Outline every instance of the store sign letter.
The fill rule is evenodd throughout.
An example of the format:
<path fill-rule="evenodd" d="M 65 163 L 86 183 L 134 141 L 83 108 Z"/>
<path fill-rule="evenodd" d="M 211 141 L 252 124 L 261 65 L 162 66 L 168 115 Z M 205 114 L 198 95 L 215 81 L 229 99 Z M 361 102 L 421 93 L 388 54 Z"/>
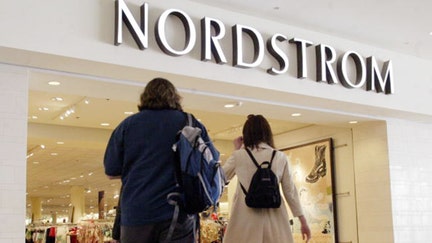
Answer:
<path fill-rule="evenodd" d="M 124 22 L 134 39 L 138 46 L 142 50 L 148 48 L 148 4 L 144 3 L 141 7 L 141 27 L 137 24 L 132 14 L 125 4 L 123 0 L 117 0 L 115 3 L 115 39 L 114 44 L 119 46 L 122 42 L 122 22 Z"/>
<path fill-rule="evenodd" d="M 293 38 L 288 41 L 292 43 L 296 44 L 297 50 L 297 77 L 300 78 L 305 78 L 307 77 L 306 50 L 307 47 L 312 46 L 313 43 L 309 41 L 300 39 L 298 38 Z"/>
<path fill-rule="evenodd" d="M 381 73 L 374 57 L 372 56 L 367 58 L 367 67 L 368 65 L 367 74 L 367 90 L 376 90 L 376 92 L 383 92 L 386 94 L 390 94 L 394 93 L 393 76 L 392 62 L 388 61 L 384 63 L 382 72 Z"/>
<path fill-rule="evenodd" d="M 193 48 L 195 44 L 196 40 L 196 32 L 195 27 L 191 19 L 187 14 L 179 10 L 171 9 L 166 11 L 161 15 L 157 21 L 156 26 L 156 39 L 159 46 L 161 50 L 162 50 L 167 54 L 173 56 L 179 56 L 184 55 L 190 52 Z M 165 28 L 166 23 L 167 19 L 170 15 L 176 16 L 182 23 L 185 30 L 186 36 L 185 46 L 183 50 L 178 51 L 174 49 L 170 46 L 166 37 Z"/>
<path fill-rule="evenodd" d="M 223 64 L 227 63 L 227 60 L 224 54 L 219 42 L 225 35 L 225 28 L 223 24 L 220 20 L 208 18 L 209 17 L 204 17 L 201 21 L 202 42 L 201 49 L 201 61 L 207 61 L 211 60 L 212 53 L 215 58 L 216 63 Z M 213 29 L 215 33 L 212 37 L 212 29 Z"/>
<path fill-rule="evenodd" d="M 256 67 L 260 65 L 263 59 L 264 55 L 264 42 L 262 37 L 260 33 L 256 30 L 254 28 L 241 25 L 235 25 L 232 27 L 233 37 L 233 66 L 243 68 L 247 68 Z M 244 61 L 243 48 L 243 33 L 249 35 L 252 40 L 254 49 L 254 57 L 252 63 L 247 63 Z"/>
<path fill-rule="evenodd" d="M 276 59 L 279 64 L 280 68 L 279 69 L 275 69 L 274 67 L 267 69 L 268 73 L 273 75 L 282 74 L 286 72 L 287 72 L 289 65 L 289 60 L 286 54 L 277 46 L 277 42 L 275 41 L 282 42 L 287 41 L 287 37 L 281 34 L 274 34 L 267 42 L 267 49 L 272 56 Z"/>

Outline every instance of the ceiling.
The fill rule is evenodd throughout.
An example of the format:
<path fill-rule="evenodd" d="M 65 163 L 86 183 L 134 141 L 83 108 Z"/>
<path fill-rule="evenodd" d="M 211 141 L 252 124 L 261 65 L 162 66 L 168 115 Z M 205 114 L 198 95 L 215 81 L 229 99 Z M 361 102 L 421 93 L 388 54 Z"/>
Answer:
<path fill-rule="evenodd" d="M 192 0 L 200 3 L 271 20 L 334 36 L 393 51 L 425 59 L 432 60 L 432 17 L 430 13 L 432 9 L 432 1 L 424 0 L 384 0 L 380 1 L 370 0 L 357 1 L 353 0 L 304 0 L 300 1 L 270 0 L 263 2 L 259 0 Z"/>
<path fill-rule="evenodd" d="M 116 205 L 120 182 L 116 180 L 110 181 L 104 176 L 102 163 L 104 150 L 112 129 L 127 116 L 126 112 L 136 112 L 139 95 L 146 83 L 121 82 L 121 80 L 103 79 L 84 75 L 32 69 L 30 73 L 29 104 L 27 181 L 28 205 L 31 197 L 41 198 L 44 212 L 47 216 L 56 211 L 59 217 L 70 214 L 70 192 L 72 186 L 80 186 L 86 190 L 86 213 L 97 212 L 98 191 L 104 191 L 108 210 Z M 432 9 L 432 1 L 415 0 L 411 1 L 366 1 L 337 0 L 319 1 L 305 0 L 296 2 L 276 0 L 266 1 L 266 5 L 256 0 L 245 1 L 235 0 L 199 0 L 198 2 L 277 21 L 311 30 L 325 33 L 425 59 L 432 60 L 432 25 L 432 18 L 428 12 Z M 340 114 L 332 114 L 251 100 L 245 100 L 197 92 L 179 87 L 185 110 L 194 113 L 207 127 L 213 140 L 220 149 L 223 161 L 230 152 L 230 141 L 239 135 L 246 115 L 250 113 L 262 113 L 269 119 L 274 133 L 279 134 L 315 124 L 337 126 L 352 126 L 346 122 L 353 120 L 365 121 L 369 119 Z M 59 118 L 71 107 L 75 112 L 63 120 Z M 223 108 L 225 104 L 233 102 L 239 104 L 232 109 Z M 47 83 L 54 80 L 61 82 L 60 86 L 51 86 Z M 291 113 L 302 113 L 301 117 L 292 117 Z M 54 100 L 55 97 L 62 97 L 62 101 Z M 110 124 L 102 127 L 102 123 Z"/>

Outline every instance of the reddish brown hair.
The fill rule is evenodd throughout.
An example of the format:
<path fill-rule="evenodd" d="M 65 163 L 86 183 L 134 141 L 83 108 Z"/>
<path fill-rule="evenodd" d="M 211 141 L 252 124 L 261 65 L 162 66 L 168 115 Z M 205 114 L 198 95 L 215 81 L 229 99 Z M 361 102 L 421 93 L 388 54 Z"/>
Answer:
<path fill-rule="evenodd" d="M 250 114 L 252 115 L 248 115 L 247 119 L 243 127 L 243 140 L 245 147 L 252 148 L 257 148 L 260 143 L 265 143 L 269 145 L 274 148 L 273 134 L 272 133 L 271 128 L 267 120 L 261 115 L 256 115 Z"/>

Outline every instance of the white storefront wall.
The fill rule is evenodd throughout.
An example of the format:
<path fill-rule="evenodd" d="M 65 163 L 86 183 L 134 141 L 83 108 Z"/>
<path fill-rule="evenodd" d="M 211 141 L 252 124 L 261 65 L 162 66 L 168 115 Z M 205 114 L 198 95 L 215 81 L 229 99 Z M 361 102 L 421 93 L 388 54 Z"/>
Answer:
<path fill-rule="evenodd" d="M 26 161 L 27 127 L 28 84 L 28 76 L 26 71 L 18 68 L 13 68 L 9 66 L 0 65 L 0 167 L 0 243 L 13 243 L 24 242 L 24 232 L 25 220 L 26 198 Z"/>
<path fill-rule="evenodd" d="M 432 75 L 429 71 L 432 63 L 427 61 L 354 42 L 266 20 L 251 17 L 186 1 L 149 1 L 149 48 L 141 51 L 125 29 L 123 45 L 114 46 L 114 1 L 107 0 L 85 1 L 48 0 L 43 3 L 29 0 L 0 2 L 0 62 L 10 64 L 86 74 L 96 76 L 146 82 L 145 74 L 159 72 L 178 76 L 180 80 L 176 85 L 186 88 L 238 96 L 254 93 L 254 98 L 274 102 L 287 102 L 309 109 L 377 118 L 387 121 L 363 125 L 351 130 L 338 132 L 320 126 L 314 131 L 302 131 L 303 141 L 330 136 L 336 137 L 336 143 L 349 144 L 342 156 L 348 156 L 346 163 L 336 155 L 336 160 L 342 173 L 337 174 L 336 192 L 349 192 L 352 197 L 337 198 L 340 229 L 340 242 L 424 242 L 429 236 L 427 231 L 432 225 L 431 183 L 426 177 L 432 172 L 431 157 L 427 151 L 432 145 L 431 133 L 432 129 L 431 86 Z M 393 64 L 395 93 L 391 95 L 378 94 L 360 89 L 347 89 L 338 84 L 332 85 L 315 82 L 315 65 L 313 61 L 313 46 L 309 51 L 308 78 L 297 80 L 295 70 L 295 48 L 289 49 L 291 66 L 287 73 L 277 76 L 267 74 L 265 70 L 276 63 L 267 55 L 260 67 L 245 69 L 232 67 L 231 26 L 236 24 L 248 25 L 259 31 L 266 39 L 276 33 L 284 34 L 290 39 L 296 37 L 334 47 L 339 54 L 352 49 L 365 57 L 373 56 L 381 62 L 391 60 Z M 25 199 L 25 169 L 27 98 L 28 81 L 26 68 L 18 68 L 8 65 L 2 65 L 0 71 L 1 100 L 0 104 L 0 141 L 1 147 L 0 170 L 0 242 L 22 242 L 24 237 Z M 177 57 L 168 56 L 159 49 L 154 38 L 154 24 L 157 17 L 165 10 L 172 8 L 180 9 L 191 17 L 198 32 L 197 42 L 191 53 Z M 224 23 L 227 31 L 226 40 L 221 41 L 229 63 L 224 65 L 200 61 L 200 19 L 205 16 L 218 19 Z M 138 19 L 141 1 L 131 0 L 125 2 Z M 302 142 L 289 140 L 292 134 L 276 138 L 286 146 Z M 180 27 L 172 33 L 184 35 Z"/>

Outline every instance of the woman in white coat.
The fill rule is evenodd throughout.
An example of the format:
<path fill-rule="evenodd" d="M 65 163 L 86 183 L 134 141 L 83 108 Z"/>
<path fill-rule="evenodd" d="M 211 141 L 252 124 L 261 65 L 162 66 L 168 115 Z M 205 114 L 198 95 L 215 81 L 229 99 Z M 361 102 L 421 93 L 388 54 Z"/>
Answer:
<path fill-rule="evenodd" d="M 226 162 L 223 167 L 228 181 L 237 174 L 238 180 L 236 191 L 233 199 L 230 218 L 224 238 L 224 243 L 294 243 L 290 227 L 288 213 L 284 203 L 278 208 L 251 208 L 246 205 L 245 200 L 245 195 L 240 186 L 240 183 L 248 190 L 251 179 L 257 168 L 253 163 L 246 151 L 244 147 L 248 148 L 259 163 L 270 160 L 274 148 L 273 135 L 269 124 L 265 118 L 261 115 L 249 115 L 243 127 L 243 136 L 234 140 L 235 151 Z M 310 230 L 303 213 L 297 190 L 293 182 L 287 158 L 283 152 L 277 151 L 272 163 L 271 169 L 276 175 L 280 184 L 281 188 L 294 217 L 298 217 L 301 223 L 301 230 L 304 241 L 309 242 L 311 235 Z"/>

